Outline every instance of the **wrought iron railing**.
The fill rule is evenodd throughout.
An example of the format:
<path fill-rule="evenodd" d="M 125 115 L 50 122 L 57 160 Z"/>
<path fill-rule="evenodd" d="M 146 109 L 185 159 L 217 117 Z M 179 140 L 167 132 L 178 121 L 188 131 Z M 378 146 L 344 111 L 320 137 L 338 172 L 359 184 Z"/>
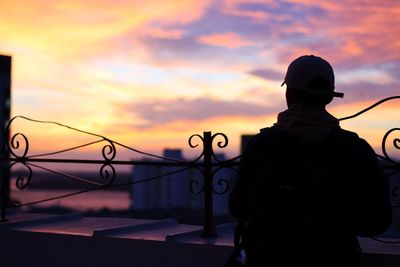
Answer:
<path fill-rule="evenodd" d="M 213 194 L 224 194 L 228 191 L 230 186 L 227 179 L 219 178 L 215 181 L 216 173 L 222 169 L 229 168 L 236 170 L 240 159 L 240 155 L 228 160 L 220 160 L 216 155 L 214 148 L 215 143 L 218 148 L 224 148 L 228 146 L 228 137 L 222 133 L 203 132 L 203 135 L 195 134 L 189 137 L 188 144 L 192 149 L 202 145 L 202 150 L 199 156 L 193 160 L 184 160 L 165 157 L 141 151 L 113 140 L 101 135 L 81 130 L 55 122 L 36 120 L 21 116 L 17 116 L 10 120 L 4 134 L 6 141 L 14 121 L 19 119 L 42 124 L 50 124 L 67 129 L 96 138 L 96 140 L 83 144 L 54 152 L 38 154 L 30 154 L 30 144 L 26 135 L 20 132 L 11 134 L 9 140 L 3 144 L 3 155 L 0 159 L 5 173 L 2 177 L 1 186 L 1 220 L 6 222 L 6 209 L 11 206 L 16 207 L 22 207 L 71 196 L 97 190 L 146 182 L 195 168 L 203 175 L 203 182 L 202 186 L 196 179 L 189 183 L 189 190 L 194 194 L 203 193 L 204 207 L 204 219 L 202 237 L 213 237 L 217 235 L 214 222 L 213 201 Z M 32 167 L 87 184 L 90 188 L 59 196 L 26 203 L 18 203 L 9 198 L 10 182 L 9 171 L 17 165 L 28 171 L 26 176 L 19 175 L 15 180 L 15 188 L 20 189 L 27 188 L 31 182 L 33 173 Z M 115 183 L 116 173 L 115 165 L 142 166 L 170 166 L 179 167 L 162 174 L 137 180 L 121 183 Z M 40 163 L 83 164 L 100 165 L 98 181 L 85 179 L 80 177 L 39 165 Z M 389 139 L 395 132 L 399 134 L 400 128 L 391 128 L 384 136 L 382 142 L 382 155 L 377 154 L 378 157 L 387 162 L 384 167 L 390 178 L 396 173 L 400 172 L 400 162 L 389 154 L 387 147 Z M 80 159 L 62 159 L 53 157 L 67 152 L 94 145 L 102 144 L 101 154 L 103 158 L 98 160 Z M 156 160 L 149 161 L 137 160 L 116 160 L 117 150 L 122 148 Z M 385 102 L 396 99 L 400 99 L 400 95 L 382 99 L 382 100 L 355 114 L 339 119 L 343 121 L 354 118 Z M 392 144 L 394 149 L 400 150 L 400 138 L 393 138 Z M 396 186 L 392 191 L 393 198 L 400 198 L 400 186 Z M 400 204 L 393 203 L 393 207 L 400 207 Z M 220 190 L 216 189 L 215 184 L 220 185 Z"/>
<path fill-rule="evenodd" d="M 81 130 L 55 122 L 37 120 L 21 116 L 11 118 L 6 130 L 8 133 L 14 121 L 20 119 L 42 124 L 50 124 L 65 128 L 97 138 L 97 140 L 80 145 L 48 153 L 36 154 L 30 154 L 30 144 L 26 135 L 20 132 L 12 134 L 9 141 L 5 143 L 5 148 L 11 156 L 0 158 L 4 162 L 9 162 L 9 170 L 18 165 L 26 170 L 26 176 L 19 175 L 15 180 L 15 187 L 20 190 L 27 188 L 31 182 L 34 168 L 55 174 L 90 185 L 90 188 L 58 196 L 25 203 L 19 203 L 12 200 L 9 196 L 10 179 L 2 179 L 2 204 L 1 211 L 2 221 L 6 221 L 6 212 L 7 206 L 18 207 L 28 206 L 97 190 L 121 186 L 126 186 L 146 182 L 168 176 L 194 168 L 198 170 L 203 176 L 203 185 L 199 184 L 198 180 L 191 180 L 189 190 L 194 194 L 204 194 L 204 219 L 202 236 L 207 237 L 216 236 L 213 213 L 213 194 L 225 194 L 229 189 L 229 182 L 223 178 L 218 179 L 217 184 L 222 188 L 218 191 L 213 184 L 213 178 L 218 171 L 224 168 L 236 168 L 240 155 L 229 160 L 219 160 L 213 149 L 213 143 L 217 140 L 216 147 L 225 148 L 228 144 L 228 137 L 222 133 L 203 132 L 203 135 L 195 134 L 188 139 L 188 144 L 191 148 L 195 148 L 202 144 L 203 149 L 199 156 L 191 161 L 165 157 L 149 153 L 130 147 L 101 135 Z M 172 166 L 180 168 L 154 176 L 123 183 L 114 183 L 117 174 L 115 169 L 118 165 L 141 166 Z M 40 163 L 83 164 L 100 165 L 98 182 L 59 171 L 39 165 Z M 50 158 L 49 156 L 59 155 L 71 151 L 103 143 L 101 151 L 102 159 L 98 160 L 80 159 Z M 123 148 L 156 160 L 116 160 L 117 148 Z M 222 138 L 219 142 L 216 138 Z"/>

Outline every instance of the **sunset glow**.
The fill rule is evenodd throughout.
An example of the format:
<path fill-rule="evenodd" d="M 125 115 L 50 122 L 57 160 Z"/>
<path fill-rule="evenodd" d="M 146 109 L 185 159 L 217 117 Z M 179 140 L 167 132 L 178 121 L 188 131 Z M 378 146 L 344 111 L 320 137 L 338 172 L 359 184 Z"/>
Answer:
<path fill-rule="evenodd" d="M 106 136 L 111 139 L 145 151 L 161 154 L 163 148 L 180 147 L 189 156 L 195 154 L 186 142 L 192 134 L 200 134 L 204 131 L 224 132 L 231 142 L 223 151 L 232 156 L 239 154 L 240 135 L 253 133 L 275 122 L 277 113 L 285 109 L 284 88 L 280 86 L 288 64 L 302 54 L 319 55 L 332 63 L 336 76 L 336 89 L 345 94 L 344 99 L 334 100 L 328 110 L 337 117 L 351 115 L 385 97 L 400 94 L 400 5 L 399 1 L 349 0 L 341 1 L 293 0 L 280 1 L 268 0 L 184 0 L 180 1 L 76 0 L 0 0 L 0 54 L 13 56 L 12 116 L 20 115 L 41 120 L 55 121 Z M 379 154 L 382 136 L 391 128 L 400 127 L 400 100 L 394 100 L 352 120 L 343 122 L 342 127 L 355 131 L 373 145 Z M 18 129 L 30 135 L 33 151 L 49 151 L 78 144 L 86 138 L 47 126 L 22 125 Z"/>

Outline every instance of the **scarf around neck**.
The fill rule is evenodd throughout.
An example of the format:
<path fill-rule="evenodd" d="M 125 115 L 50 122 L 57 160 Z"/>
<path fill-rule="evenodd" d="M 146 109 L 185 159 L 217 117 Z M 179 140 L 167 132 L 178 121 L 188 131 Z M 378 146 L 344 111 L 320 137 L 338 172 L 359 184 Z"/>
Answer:
<path fill-rule="evenodd" d="M 280 130 L 284 131 L 290 134 L 302 137 L 305 143 L 316 143 L 321 141 L 328 136 L 331 131 L 335 128 L 340 128 L 338 119 L 333 116 L 325 110 L 318 109 L 313 107 L 302 104 L 297 104 L 284 111 L 278 114 L 277 122 L 273 126 Z"/>

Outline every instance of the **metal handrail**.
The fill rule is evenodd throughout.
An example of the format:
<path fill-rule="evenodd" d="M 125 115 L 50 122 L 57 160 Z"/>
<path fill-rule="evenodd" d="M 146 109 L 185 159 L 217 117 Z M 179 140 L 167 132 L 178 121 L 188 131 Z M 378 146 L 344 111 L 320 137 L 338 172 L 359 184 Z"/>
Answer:
<path fill-rule="evenodd" d="M 75 128 L 56 122 L 36 120 L 22 116 L 15 116 L 8 124 L 6 130 L 8 135 L 12 124 L 15 120 L 20 119 L 42 124 L 51 124 L 71 130 L 97 138 L 95 141 L 53 152 L 33 155 L 29 155 L 29 139 L 22 133 L 14 133 L 8 142 L 4 142 L 5 150 L 12 156 L 0 157 L 0 162 L 10 162 L 9 169 L 19 163 L 29 171 L 27 177 L 17 177 L 16 182 L 17 188 L 22 189 L 29 185 L 32 175 L 32 167 L 39 168 L 45 171 L 50 172 L 91 185 L 91 188 L 61 196 L 33 202 L 20 204 L 16 206 L 26 206 L 96 190 L 112 187 L 130 185 L 149 181 L 194 168 L 199 170 L 203 175 L 204 186 L 198 193 L 204 193 L 204 220 L 202 236 L 207 237 L 215 237 L 216 233 L 213 217 L 213 193 L 223 194 L 229 190 L 229 182 L 224 179 L 218 179 L 218 183 L 225 186 L 221 192 L 217 192 L 213 187 L 213 180 L 216 172 L 223 168 L 234 168 L 239 166 L 240 155 L 227 160 L 219 160 L 214 153 L 213 145 L 215 141 L 217 148 L 225 148 L 228 144 L 228 137 L 222 133 L 203 132 L 203 135 L 195 134 L 189 137 L 188 143 L 191 148 L 195 148 L 202 144 L 203 149 L 198 157 L 192 160 L 186 160 L 170 158 L 148 153 L 112 140 L 104 136 Z M 167 166 L 182 167 L 177 170 L 139 180 L 121 184 L 114 184 L 116 173 L 114 166 L 117 165 L 144 166 Z M 101 165 L 99 172 L 100 178 L 109 182 L 104 184 L 85 179 L 37 165 L 36 163 L 94 164 Z M 102 160 L 45 158 L 99 143 L 105 143 L 102 149 Z M 400 163 L 390 156 L 386 148 L 389 136 L 396 131 L 400 131 L 400 128 L 392 128 L 384 136 L 382 142 L 382 155 L 376 155 L 390 164 L 386 167 L 394 173 L 400 172 Z M 154 160 L 115 160 L 118 147 L 152 158 Z M 381 100 L 355 114 L 338 119 L 342 121 L 354 118 L 388 101 L 400 98 L 400 96 L 393 96 Z M 6 211 L 8 201 L 8 193 L 3 190 L 2 195 L 2 221 L 6 220 Z M 9 179 L 2 179 L 2 189 L 9 190 Z M 400 139 L 396 137 L 393 141 L 393 147 L 400 150 Z M 189 188 L 194 194 L 193 185 L 198 182 L 192 181 Z M 198 139 L 198 143 L 194 143 L 194 139 Z M 217 142 L 217 138 L 223 138 Z M 23 151 L 19 155 L 17 151 Z"/>

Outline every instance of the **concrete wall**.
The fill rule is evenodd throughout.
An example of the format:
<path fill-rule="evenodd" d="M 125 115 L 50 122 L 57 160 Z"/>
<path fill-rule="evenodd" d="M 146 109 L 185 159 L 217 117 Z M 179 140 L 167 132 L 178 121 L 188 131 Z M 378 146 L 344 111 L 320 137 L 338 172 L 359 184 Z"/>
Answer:
<path fill-rule="evenodd" d="M 0 266 L 5 267 L 20 266 L 61 267 L 66 266 L 70 267 L 87 266 L 105 267 L 110 266 L 117 267 L 121 266 L 150 267 L 172 266 L 177 267 L 222 267 L 225 260 L 231 250 L 230 246 L 203 245 L 161 241 L 152 241 L 102 237 L 93 237 L 30 232 L 7 230 L 0 231 Z M 400 267 L 400 255 L 374 254 L 367 253 L 362 258 L 362 267 Z"/>
<path fill-rule="evenodd" d="M 211 246 L 171 242 L 161 241 L 153 241 L 100 237 L 90 237 L 42 233 L 14 231 L 0 232 L 0 266 L 4 267 L 15 266 L 66 267 L 89 266 L 104 267 L 109 266 L 116 267 L 121 266 L 154 267 L 163 266 L 186 267 L 222 267 L 225 259 L 228 255 L 230 251 L 230 247 L 222 246 Z"/>

